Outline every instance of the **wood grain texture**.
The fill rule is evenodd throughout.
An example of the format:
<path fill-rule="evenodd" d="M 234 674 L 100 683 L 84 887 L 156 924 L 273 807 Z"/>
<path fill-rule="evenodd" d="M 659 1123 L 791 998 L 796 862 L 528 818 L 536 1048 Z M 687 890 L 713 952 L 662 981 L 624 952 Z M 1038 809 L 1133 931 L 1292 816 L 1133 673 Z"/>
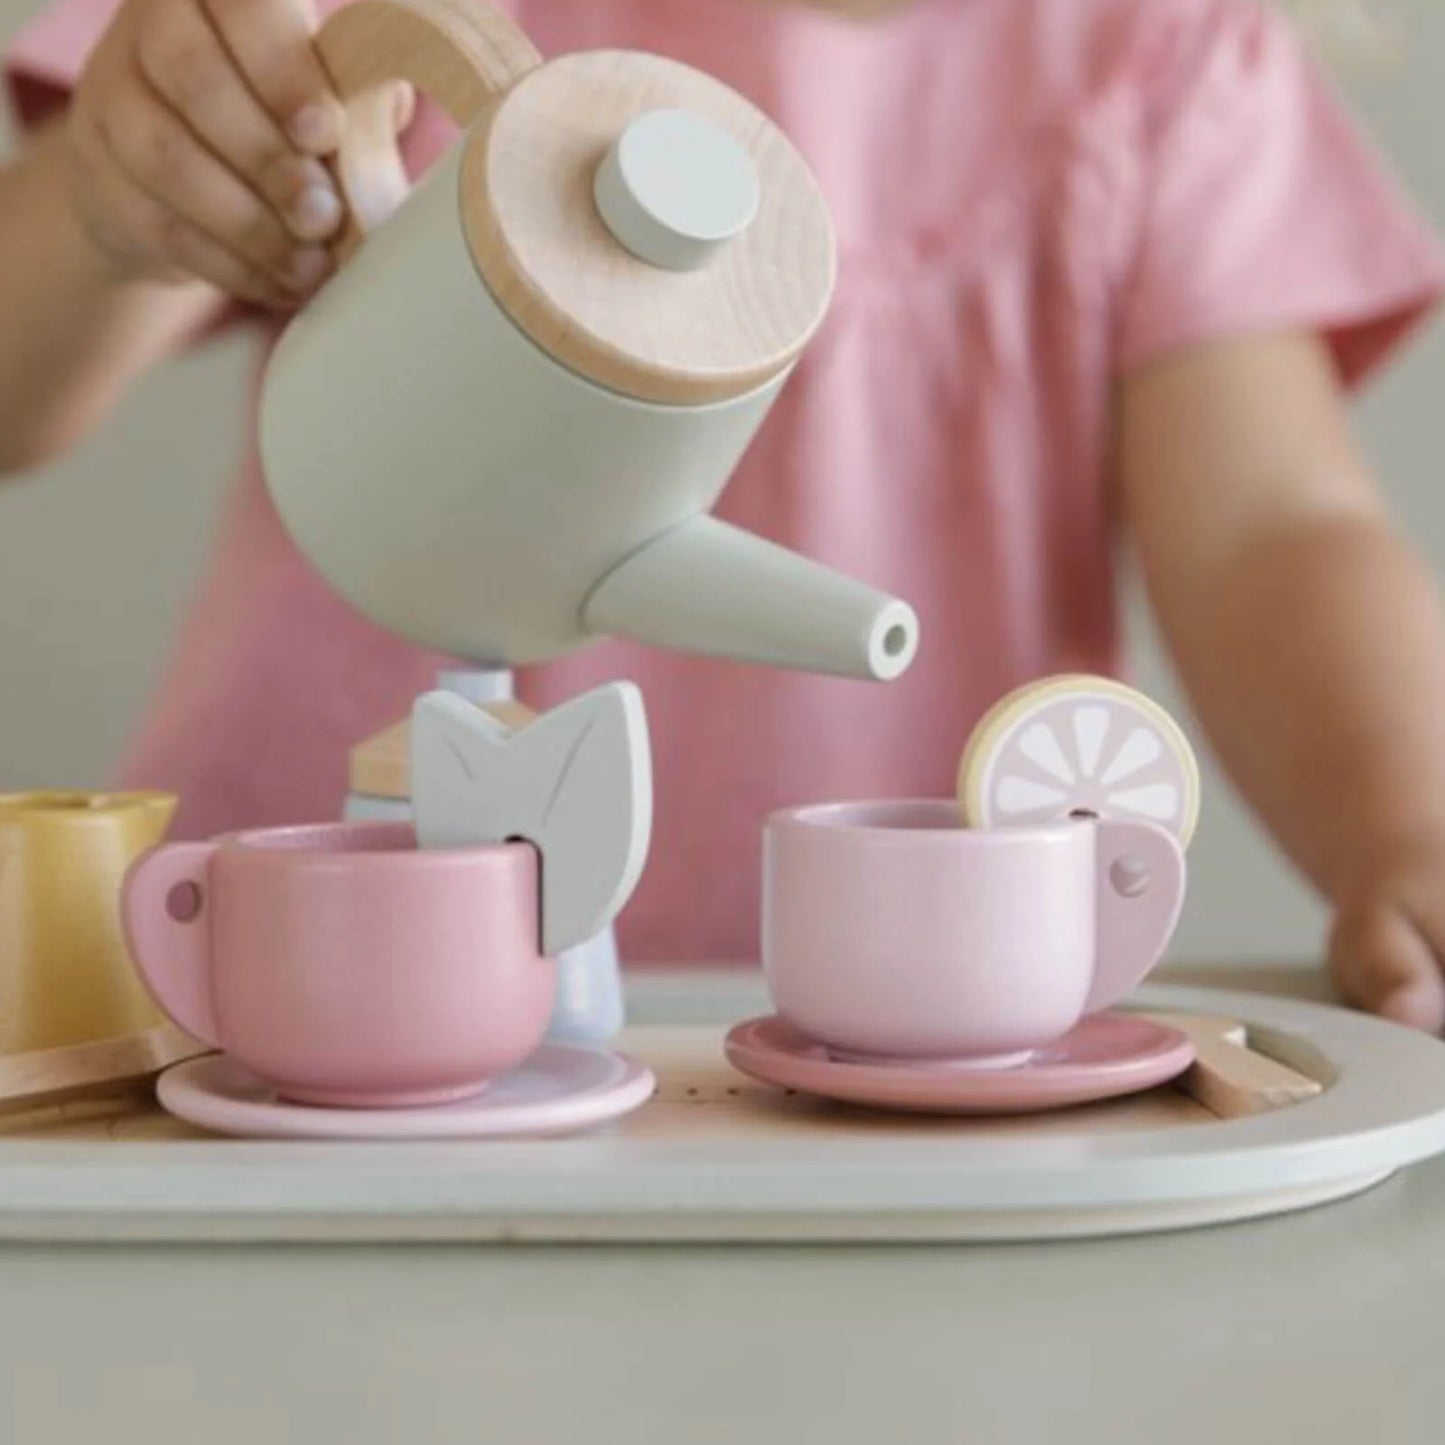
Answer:
<path fill-rule="evenodd" d="M 345 139 L 334 166 L 349 209 L 348 225 L 333 249 L 341 261 L 402 202 L 408 189 L 384 82 L 407 79 L 462 126 L 475 125 L 462 166 L 463 228 L 483 279 L 518 326 L 561 364 L 604 386 L 647 401 L 698 404 L 743 395 L 790 367 L 820 323 L 831 295 L 836 267 L 831 220 L 815 180 L 789 141 L 753 104 L 709 76 L 663 57 L 622 51 L 581 52 L 543 64 L 528 38 L 497 12 L 457 0 L 352 0 L 322 25 L 316 47 L 347 109 Z M 612 237 L 597 213 L 591 186 L 597 167 L 628 121 L 650 109 L 683 108 L 723 125 L 747 149 L 758 171 L 763 200 L 757 218 L 708 266 L 686 275 L 662 271 L 633 257 Z"/>
<path fill-rule="evenodd" d="M 664 1090 L 651 1106 L 604 1130 L 539 1143 L 276 1148 L 272 1143 L 197 1138 L 195 1131 L 131 1100 L 63 1105 L 41 1122 L 30 1116 L 0 1121 L 0 1240 L 621 1240 L 1020 1239 L 1134 1233 L 1279 1213 L 1355 1193 L 1445 1146 L 1445 1053 L 1438 1041 L 1336 1008 L 1233 991 L 1147 986 L 1139 1002 L 1151 1014 L 1191 1012 L 1248 1020 L 1248 1029 L 1269 1051 L 1329 1081 L 1318 1098 L 1251 1119 L 1221 1120 L 1175 1089 L 1030 1119 L 955 1119 L 869 1114 L 751 1084 L 721 1063 L 723 1029 L 761 1003 L 754 974 L 693 971 L 688 976 L 635 972 L 632 999 L 639 1016 L 707 1019 L 708 1028 L 631 1028 L 618 1044 L 657 1069 Z"/>
<path fill-rule="evenodd" d="M 836 265 L 831 220 L 815 179 L 790 143 L 762 112 L 720 82 L 675 61 L 634 52 L 594 51 L 560 57 L 523 76 L 503 102 L 482 114 L 465 145 L 461 185 L 464 227 L 479 269 L 495 297 L 523 331 L 556 360 L 595 383 L 637 398 L 662 403 L 698 404 L 743 395 L 778 375 L 793 363 L 822 320 L 833 288 Z M 757 168 L 762 195 L 758 216 L 708 265 L 694 272 L 666 272 L 637 259 L 616 242 L 597 213 L 592 184 L 598 166 L 627 123 L 643 112 L 679 107 L 719 124 L 744 146 Z"/>
<path fill-rule="evenodd" d="M 621 1045 L 655 1070 L 659 1083 L 657 1095 L 644 1109 L 613 1127 L 630 1137 L 660 1139 L 700 1136 L 736 1139 L 861 1134 L 893 1137 L 1099 1135 L 1217 1122 L 1287 1108 L 1319 1095 L 1323 1085 L 1244 1047 L 1245 1024 L 1218 1016 L 1151 1012 L 1152 1017 L 1188 1032 L 1201 1050 L 1200 1062 L 1180 1082 L 1100 1104 L 1028 1115 L 956 1118 L 864 1111 L 834 1105 L 748 1079 L 726 1064 L 716 1028 L 641 1028 L 630 1030 Z M 172 1025 L 142 1036 L 74 1049 L 0 1059 L 0 1114 L 15 1115 L 5 1129 L 60 1138 L 189 1138 L 198 1131 L 161 1113 L 150 1096 L 130 1097 L 162 1068 L 206 1050 Z M 114 1103 L 99 1116 L 62 1107 L 77 1099 L 106 1100 Z"/>
<path fill-rule="evenodd" d="M 387 217 L 404 199 L 409 185 L 397 146 L 391 105 L 382 88 L 388 81 L 405 80 L 434 102 L 459 126 L 465 126 L 541 60 L 534 46 L 514 24 L 485 4 L 450 0 L 352 0 L 329 17 L 316 36 L 316 48 L 336 90 L 347 106 L 343 143 L 334 167 L 350 212 L 347 228 L 333 249 L 342 261 L 367 233 Z"/>
<path fill-rule="evenodd" d="M 726 1064 L 717 1028 L 647 1028 L 630 1029 L 617 1045 L 655 1070 L 659 1091 L 645 1107 L 608 1127 L 610 1133 L 626 1139 L 668 1141 L 804 1141 L 823 1138 L 991 1138 L 1016 1136 L 1101 1135 L 1216 1122 L 1214 1114 L 1168 1085 L 1122 1100 L 1031 1115 L 957 1118 L 867 1111 L 844 1107 L 749 1080 Z M 118 1086 L 109 1109 L 78 1112 L 58 1106 L 11 1120 L 4 1132 L 35 1137 L 116 1141 L 195 1138 L 195 1127 L 165 1115 L 150 1096 L 137 1098 Z"/>
<path fill-rule="evenodd" d="M 1268 1112 L 1307 1101 L 1322 1093 L 1323 1084 L 1249 1047 L 1247 1026 L 1240 1020 L 1205 1014 L 1154 1014 L 1156 1018 L 1188 1034 L 1196 1049 L 1196 1062 L 1181 1080 L 1178 1086 L 1220 1119 L 1240 1118 Z"/>
<path fill-rule="evenodd" d="M 349 785 L 351 794 L 400 801 L 410 800 L 410 749 L 411 720 L 406 718 L 352 748 L 349 763 Z M 514 733 L 536 720 L 537 714 L 524 704 L 508 699 L 482 705 L 482 709 Z"/>
<path fill-rule="evenodd" d="M 0 1056 L 0 1114 L 28 1113 L 84 1099 L 101 1099 L 147 1087 L 160 1071 L 182 1060 L 208 1051 L 207 1047 L 168 1022 L 143 1033 L 60 1048 Z"/>

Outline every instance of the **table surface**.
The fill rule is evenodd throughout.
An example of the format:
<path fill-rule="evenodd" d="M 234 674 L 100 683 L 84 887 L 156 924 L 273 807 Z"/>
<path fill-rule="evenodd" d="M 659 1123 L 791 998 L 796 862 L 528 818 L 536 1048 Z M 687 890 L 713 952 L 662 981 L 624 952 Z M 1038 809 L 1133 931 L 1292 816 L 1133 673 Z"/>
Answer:
<path fill-rule="evenodd" d="M 1009 1246 L 0 1247 L 0 1438 L 22 1445 L 71 1445 L 103 1431 L 106 1441 L 317 1442 L 591 1441 L 903 1441 L 1034 1442 L 1068 1433 L 1072 1445 L 1141 1441 L 1428 1442 L 1444 1439 L 1445 1161 L 1419 1166 L 1359 1199 L 1261 1223 L 1134 1239 Z M 638 994 L 645 1018 L 703 1022 L 753 1006 L 752 986 L 725 979 L 685 988 L 658 978 Z M 1318 994 L 1318 980 L 1298 970 L 1173 971 L 1168 981 Z"/>

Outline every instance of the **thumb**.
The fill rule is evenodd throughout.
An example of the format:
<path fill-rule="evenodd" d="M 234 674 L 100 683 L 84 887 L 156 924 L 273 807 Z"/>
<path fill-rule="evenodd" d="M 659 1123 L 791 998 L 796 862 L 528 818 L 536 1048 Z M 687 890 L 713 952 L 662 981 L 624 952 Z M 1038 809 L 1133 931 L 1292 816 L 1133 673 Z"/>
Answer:
<path fill-rule="evenodd" d="M 1336 982 L 1347 1002 L 1398 1023 L 1435 1033 L 1445 1030 L 1445 983 L 1439 957 L 1424 933 L 1396 906 L 1379 902 L 1371 906 L 1343 912 L 1338 916 L 1330 940 L 1330 966 Z"/>

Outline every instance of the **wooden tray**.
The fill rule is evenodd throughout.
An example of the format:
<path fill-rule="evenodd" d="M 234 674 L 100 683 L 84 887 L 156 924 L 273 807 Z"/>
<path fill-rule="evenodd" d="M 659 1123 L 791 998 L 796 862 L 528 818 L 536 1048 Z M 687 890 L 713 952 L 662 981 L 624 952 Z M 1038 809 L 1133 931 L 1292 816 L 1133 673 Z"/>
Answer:
<path fill-rule="evenodd" d="M 1354 1194 L 1445 1147 L 1445 1046 L 1418 1034 L 1323 1005 L 1203 989 L 1154 988 L 1139 998 L 1150 1010 L 1245 1019 L 1252 1051 L 1321 1086 L 1315 1096 L 1225 1119 L 1183 1088 L 1168 1088 L 1114 1103 L 1019 1119 L 961 1120 L 867 1113 L 786 1094 L 737 1075 L 721 1057 L 722 1024 L 635 1028 L 624 1045 L 658 1070 L 660 1093 L 649 1106 L 609 1129 L 564 1140 L 459 1144 L 299 1144 L 216 1140 L 127 1099 L 66 1104 L 0 1123 L 0 1239 L 620 1240 L 953 1240 L 1058 1237 L 1152 1231 L 1277 1213 Z"/>

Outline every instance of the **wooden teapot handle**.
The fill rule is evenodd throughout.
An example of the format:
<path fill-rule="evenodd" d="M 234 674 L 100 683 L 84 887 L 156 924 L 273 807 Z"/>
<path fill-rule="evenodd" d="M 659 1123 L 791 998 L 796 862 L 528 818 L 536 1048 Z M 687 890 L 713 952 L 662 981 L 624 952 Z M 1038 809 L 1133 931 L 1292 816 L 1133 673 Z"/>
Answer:
<path fill-rule="evenodd" d="M 409 186 L 397 144 L 387 81 L 406 81 L 438 104 L 456 124 L 465 126 L 542 59 L 526 35 L 504 16 L 478 0 L 352 0 L 327 18 L 315 38 L 316 49 L 346 110 L 343 141 L 333 165 L 350 216 L 333 248 L 338 264 L 403 201 Z"/>

